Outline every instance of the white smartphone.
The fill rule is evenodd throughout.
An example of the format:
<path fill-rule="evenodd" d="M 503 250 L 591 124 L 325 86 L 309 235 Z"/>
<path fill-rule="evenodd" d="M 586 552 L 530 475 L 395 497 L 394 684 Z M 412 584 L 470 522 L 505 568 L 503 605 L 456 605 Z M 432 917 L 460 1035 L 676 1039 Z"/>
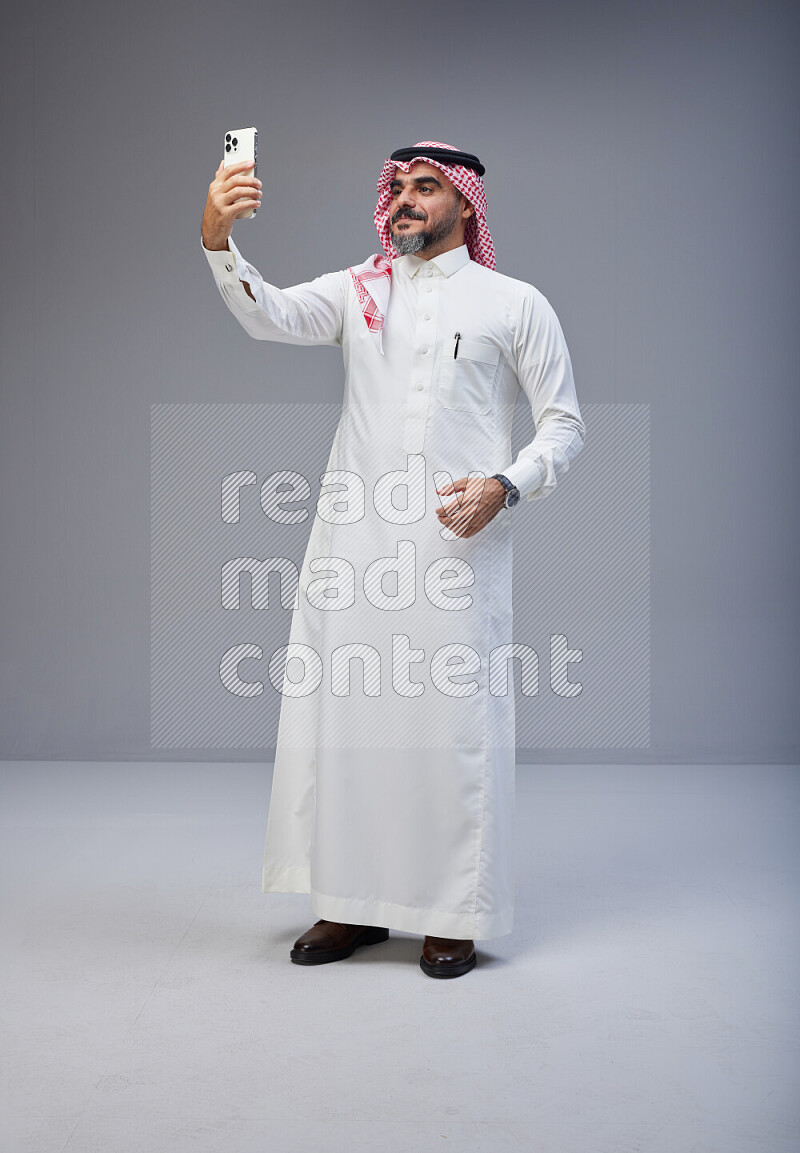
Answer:
<path fill-rule="evenodd" d="M 238 130 L 231 130 L 225 134 L 223 160 L 223 166 L 226 167 L 247 160 L 252 161 L 252 168 L 242 171 L 243 175 L 257 176 L 257 141 L 258 135 L 256 127 L 249 127 Z M 236 217 L 237 220 L 250 219 L 255 215 L 257 208 L 252 208 Z"/>

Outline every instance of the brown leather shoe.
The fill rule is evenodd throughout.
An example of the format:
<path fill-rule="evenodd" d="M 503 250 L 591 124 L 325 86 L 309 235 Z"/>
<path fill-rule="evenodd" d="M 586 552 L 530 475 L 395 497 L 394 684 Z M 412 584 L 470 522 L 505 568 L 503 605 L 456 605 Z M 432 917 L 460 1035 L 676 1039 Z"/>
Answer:
<path fill-rule="evenodd" d="M 357 947 L 378 943 L 387 939 L 390 931 L 386 928 L 339 923 L 321 919 L 297 939 L 290 953 L 291 960 L 296 964 L 313 965 L 336 961 L 350 956 Z"/>
<path fill-rule="evenodd" d="M 429 976 L 437 978 L 448 978 L 460 976 L 472 969 L 476 963 L 476 956 L 472 939 L 451 939 L 425 935 L 422 954 L 420 958 L 420 967 Z"/>

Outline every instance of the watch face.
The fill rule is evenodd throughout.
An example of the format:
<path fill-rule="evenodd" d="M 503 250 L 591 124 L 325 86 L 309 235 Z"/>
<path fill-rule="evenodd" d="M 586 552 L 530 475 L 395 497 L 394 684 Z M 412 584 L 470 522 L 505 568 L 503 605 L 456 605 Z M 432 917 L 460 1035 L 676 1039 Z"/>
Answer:
<path fill-rule="evenodd" d="M 520 494 L 518 488 L 513 488 L 507 492 L 506 499 L 506 507 L 510 508 L 517 504 L 520 499 Z"/>

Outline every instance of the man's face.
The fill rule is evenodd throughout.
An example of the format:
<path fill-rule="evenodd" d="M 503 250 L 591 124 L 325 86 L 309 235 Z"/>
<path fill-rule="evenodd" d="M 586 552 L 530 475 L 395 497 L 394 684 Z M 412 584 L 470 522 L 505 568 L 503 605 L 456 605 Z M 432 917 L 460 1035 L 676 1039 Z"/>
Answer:
<path fill-rule="evenodd" d="M 391 186 L 392 198 L 389 211 L 389 226 L 393 245 L 400 254 L 419 253 L 425 256 L 434 255 L 464 243 L 464 228 L 473 208 L 462 196 L 442 171 L 434 166 L 418 161 L 413 164 L 407 174 L 397 167 Z"/>

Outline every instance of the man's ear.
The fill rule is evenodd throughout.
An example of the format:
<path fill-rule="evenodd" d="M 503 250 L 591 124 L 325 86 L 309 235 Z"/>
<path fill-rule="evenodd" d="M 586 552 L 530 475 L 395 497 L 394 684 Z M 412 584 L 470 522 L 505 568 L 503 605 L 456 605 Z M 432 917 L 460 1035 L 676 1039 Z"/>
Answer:
<path fill-rule="evenodd" d="M 462 192 L 461 197 L 463 202 L 462 207 L 462 216 L 467 219 L 474 214 L 474 207 L 466 198 Z"/>

